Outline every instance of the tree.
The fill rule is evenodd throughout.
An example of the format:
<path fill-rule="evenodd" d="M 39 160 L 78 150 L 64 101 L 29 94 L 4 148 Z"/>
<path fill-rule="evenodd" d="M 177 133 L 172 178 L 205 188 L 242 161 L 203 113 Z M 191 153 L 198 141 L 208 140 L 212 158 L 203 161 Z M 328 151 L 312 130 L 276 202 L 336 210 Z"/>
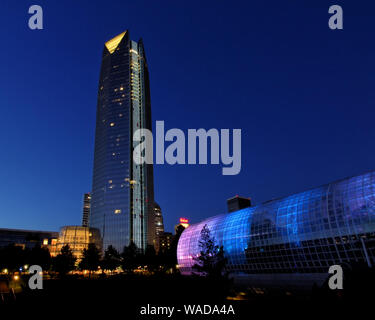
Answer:
<path fill-rule="evenodd" d="M 89 243 L 87 250 L 86 247 L 83 251 L 83 256 L 79 264 L 79 268 L 82 270 L 89 270 L 90 277 L 92 271 L 96 271 L 98 268 L 100 264 L 101 254 L 99 250 L 94 243 Z"/>
<path fill-rule="evenodd" d="M 172 258 L 171 256 L 172 262 L 171 260 L 172 266 L 174 269 L 178 263 L 177 254 L 177 249 L 179 240 L 182 234 L 185 229 L 185 227 L 181 225 L 179 225 L 176 229 L 176 233 L 174 237 L 173 238 L 171 248 Z"/>
<path fill-rule="evenodd" d="M 121 257 L 117 250 L 111 245 L 105 250 L 104 257 L 102 263 L 102 269 L 105 270 L 113 271 L 114 270 L 121 265 Z"/>
<path fill-rule="evenodd" d="M 194 258 L 196 263 L 193 267 L 199 274 L 211 278 L 221 278 L 226 275 L 225 268 L 227 260 L 224 255 L 224 251 L 223 246 L 215 245 L 215 239 L 211 236 L 211 232 L 206 224 L 201 231 L 199 243 L 200 252 L 199 256 Z"/>
<path fill-rule="evenodd" d="M 75 265 L 76 259 L 72 252 L 69 245 L 68 244 L 64 246 L 63 246 L 61 250 L 61 253 L 56 256 L 53 260 L 52 262 L 53 270 L 54 270 L 59 273 L 60 276 L 64 276 L 69 272 L 75 268 Z"/>
<path fill-rule="evenodd" d="M 182 233 L 185 229 L 182 225 L 179 225 L 176 230 L 176 234 L 173 237 L 170 248 L 160 248 L 158 255 L 159 264 L 163 267 L 162 271 L 166 272 L 167 271 L 172 270 L 172 272 L 176 272 L 176 267 L 178 263 L 177 256 L 177 248 L 180 237 Z"/>
<path fill-rule="evenodd" d="M 28 264 L 31 265 L 37 265 L 41 266 L 43 270 L 49 270 L 49 269 L 51 265 L 51 257 L 48 248 L 42 247 L 38 244 L 32 248 L 29 252 Z"/>
<path fill-rule="evenodd" d="M 146 248 L 145 253 L 142 260 L 143 264 L 147 266 L 149 271 L 151 272 L 155 272 L 158 269 L 159 265 L 159 260 L 154 247 L 153 245 L 148 245 Z"/>
<path fill-rule="evenodd" d="M 134 242 L 131 241 L 129 245 L 124 247 L 124 249 L 122 254 L 122 258 L 121 265 L 124 271 L 131 273 L 138 266 L 139 262 L 139 250 Z"/>
<path fill-rule="evenodd" d="M 21 246 L 17 246 L 17 245 L 12 244 L 0 249 L 0 269 L 8 269 L 9 272 L 13 272 L 18 271 L 20 267 L 21 267 L 26 263 L 27 259 L 27 252 Z"/>

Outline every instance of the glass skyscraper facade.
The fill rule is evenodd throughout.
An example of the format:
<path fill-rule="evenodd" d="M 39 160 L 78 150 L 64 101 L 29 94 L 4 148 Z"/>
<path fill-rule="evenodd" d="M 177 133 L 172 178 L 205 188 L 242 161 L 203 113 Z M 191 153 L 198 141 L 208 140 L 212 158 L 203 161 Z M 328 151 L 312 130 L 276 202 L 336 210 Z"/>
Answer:
<path fill-rule="evenodd" d="M 135 42 L 130 39 L 129 32 L 125 31 L 105 43 L 103 51 L 98 93 L 93 180 L 91 198 L 90 227 L 99 229 L 103 238 L 103 246 L 105 250 L 110 244 L 120 251 L 132 241 L 142 250 L 149 244 L 154 244 L 155 239 L 153 207 L 154 200 L 153 189 L 153 170 L 152 165 L 136 165 L 133 161 L 133 133 L 138 129 L 143 128 L 151 130 L 151 107 L 148 69 L 142 40 Z"/>
<path fill-rule="evenodd" d="M 350 264 L 360 263 L 375 266 L 375 171 L 366 174 L 342 180 L 307 191 L 276 200 L 269 201 L 260 205 L 213 217 L 191 226 L 183 232 L 178 244 L 178 262 L 182 273 L 189 274 L 200 251 L 198 242 L 202 228 L 207 225 L 218 244 L 224 247 L 225 254 L 228 260 L 227 269 L 233 274 L 247 275 L 254 274 L 258 277 L 262 274 L 314 274 L 323 273 L 327 274 L 329 266 L 337 264 Z"/>

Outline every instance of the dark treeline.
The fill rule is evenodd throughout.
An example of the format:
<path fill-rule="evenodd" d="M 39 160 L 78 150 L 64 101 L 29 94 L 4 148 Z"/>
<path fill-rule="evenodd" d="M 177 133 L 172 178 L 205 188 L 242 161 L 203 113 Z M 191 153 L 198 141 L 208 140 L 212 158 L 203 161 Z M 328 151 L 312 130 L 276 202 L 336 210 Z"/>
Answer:
<path fill-rule="evenodd" d="M 74 270 L 88 270 L 90 275 L 93 272 L 100 270 L 111 273 L 116 270 L 121 270 L 126 273 L 133 273 L 137 270 L 144 272 L 156 273 L 175 272 L 177 263 L 177 246 L 179 234 L 174 239 L 170 248 L 162 248 L 157 254 L 153 246 L 148 246 L 144 251 L 139 249 L 133 242 L 124 248 L 122 252 L 118 252 L 114 247 L 110 246 L 103 253 L 93 244 L 89 244 L 87 248 L 82 251 L 82 259 L 78 262 L 71 249 L 68 245 L 63 246 L 60 251 L 55 257 L 52 258 L 48 248 L 37 245 L 31 249 L 15 245 L 10 245 L 0 248 L 0 271 L 6 270 L 10 273 L 22 271 L 26 271 L 28 265 L 40 265 L 44 271 L 51 271 L 56 272 L 62 276 Z"/>
<path fill-rule="evenodd" d="M 72 251 L 69 245 L 65 245 L 55 257 L 51 257 L 48 248 L 37 245 L 31 249 L 13 245 L 9 245 L 0 249 L 0 271 L 6 269 L 10 273 L 25 271 L 25 266 L 34 265 L 40 265 L 44 271 L 55 271 L 61 274 L 65 274 L 73 270 L 83 270 L 94 271 L 101 270 L 111 272 L 121 267 L 124 272 L 131 273 L 138 269 L 146 270 L 150 272 L 164 272 L 175 269 L 177 262 L 176 252 L 171 249 L 167 251 L 163 251 L 157 254 L 153 246 L 148 246 L 144 252 L 138 249 L 134 243 L 130 243 L 130 245 L 124 248 L 123 252 L 119 253 L 115 248 L 109 246 L 102 255 L 99 249 L 93 244 L 89 244 L 87 249 L 83 250 L 81 261 L 77 264 L 77 260 Z"/>
<path fill-rule="evenodd" d="M 23 270 L 25 265 L 39 265 L 45 270 L 49 270 L 51 266 L 52 260 L 50 253 L 48 249 L 39 245 L 37 245 L 31 249 L 15 245 L 8 245 L 8 246 L 0 248 L 0 271 L 6 269 L 11 273 Z"/>

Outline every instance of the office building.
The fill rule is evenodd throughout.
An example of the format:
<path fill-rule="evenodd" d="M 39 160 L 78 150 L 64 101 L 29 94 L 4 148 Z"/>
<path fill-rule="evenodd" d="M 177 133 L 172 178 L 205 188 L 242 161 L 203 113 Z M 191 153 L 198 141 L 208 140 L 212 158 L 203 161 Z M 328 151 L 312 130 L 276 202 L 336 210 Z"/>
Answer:
<path fill-rule="evenodd" d="M 91 195 L 90 193 L 86 193 L 84 194 L 83 205 L 82 224 L 83 227 L 88 227 L 89 225 L 89 220 L 91 204 Z"/>
<path fill-rule="evenodd" d="M 165 232 L 160 235 L 159 234 L 160 243 L 159 252 L 161 253 L 165 253 L 169 251 L 172 247 L 174 236 L 169 232 Z"/>
<path fill-rule="evenodd" d="M 148 244 L 155 245 L 155 227 L 153 207 L 154 203 L 153 180 L 153 166 L 148 164 L 138 165 L 133 161 L 133 150 L 137 144 L 133 142 L 133 135 L 135 131 L 142 128 L 151 130 L 151 107 L 148 68 L 142 39 L 137 42 L 130 39 L 129 31 L 125 31 L 105 43 L 103 51 L 98 91 L 94 162 L 91 208 L 89 226 L 100 230 L 103 240 L 103 249 L 111 245 L 121 252 L 132 241 L 143 251 Z"/>
<path fill-rule="evenodd" d="M 155 201 L 154 204 L 154 210 L 155 230 L 155 248 L 156 252 L 159 252 L 160 246 L 160 237 L 164 232 L 164 226 L 162 212 L 160 207 Z"/>
<path fill-rule="evenodd" d="M 36 245 L 47 247 L 51 251 L 52 247 L 56 245 L 56 243 L 58 236 L 58 232 L 48 231 L 27 230 L 11 229 L 6 229 L 0 228 L 0 247 L 4 247 L 9 245 L 13 245 L 20 246 L 24 248 L 32 248 Z"/>
<path fill-rule="evenodd" d="M 237 195 L 236 196 L 227 200 L 227 202 L 228 212 L 232 212 L 249 207 L 251 207 L 251 200 L 252 199 L 248 198 L 241 197 Z"/>
<path fill-rule="evenodd" d="M 162 212 L 160 207 L 155 201 L 154 206 L 155 227 L 156 237 L 164 232 L 164 226 Z"/>

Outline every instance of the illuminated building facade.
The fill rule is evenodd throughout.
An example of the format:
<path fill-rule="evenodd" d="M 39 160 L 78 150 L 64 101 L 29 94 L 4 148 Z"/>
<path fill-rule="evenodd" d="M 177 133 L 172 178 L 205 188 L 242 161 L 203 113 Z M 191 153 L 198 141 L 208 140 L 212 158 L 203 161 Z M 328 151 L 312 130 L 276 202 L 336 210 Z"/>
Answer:
<path fill-rule="evenodd" d="M 103 238 L 103 246 L 105 250 L 110 244 L 120 251 L 132 241 L 137 247 L 144 250 L 148 244 L 155 245 L 155 226 L 153 210 L 154 199 L 153 188 L 153 165 L 137 165 L 133 160 L 133 135 L 136 130 L 143 128 L 151 130 L 151 107 L 148 69 L 142 40 L 135 42 L 130 39 L 129 32 L 125 31 L 104 44 L 98 92 L 93 179 L 90 220 L 89 225 L 100 230 Z"/>
<path fill-rule="evenodd" d="M 89 220 L 91 204 L 91 195 L 90 193 L 86 193 L 84 194 L 83 205 L 83 209 L 82 222 L 82 226 L 84 227 L 88 227 L 89 225 Z"/>
<path fill-rule="evenodd" d="M 77 259 L 77 263 L 82 257 L 83 249 L 87 249 L 89 244 L 91 243 L 95 244 L 98 249 L 102 251 L 102 241 L 100 235 L 100 231 L 97 229 L 79 226 L 66 226 L 61 228 L 59 234 L 57 242 L 56 251 L 50 254 L 54 256 L 60 253 L 62 248 L 68 244 L 73 254 Z"/>
<path fill-rule="evenodd" d="M 163 233 L 164 232 L 164 228 L 162 212 L 160 207 L 155 201 L 154 206 L 155 227 L 156 237 Z"/>
<path fill-rule="evenodd" d="M 336 264 L 345 264 L 364 263 L 370 266 L 375 266 L 375 171 L 366 174 L 342 180 L 304 192 L 230 213 L 213 217 L 191 226 L 183 232 L 178 244 L 178 260 L 182 273 L 189 274 L 195 262 L 193 258 L 200 254 L 198 242 L 202 228 L 207 224 L 217 243 L 223 245 L 228 261 L 227 270 L 238 277 L 259 279 L 262 275 L 266 278 L 275 280 L 277 275 L 281 279 L 291 279 L 291 275 L 303 279 L 308 277 L 326 279 L 329 266 Z"/>

